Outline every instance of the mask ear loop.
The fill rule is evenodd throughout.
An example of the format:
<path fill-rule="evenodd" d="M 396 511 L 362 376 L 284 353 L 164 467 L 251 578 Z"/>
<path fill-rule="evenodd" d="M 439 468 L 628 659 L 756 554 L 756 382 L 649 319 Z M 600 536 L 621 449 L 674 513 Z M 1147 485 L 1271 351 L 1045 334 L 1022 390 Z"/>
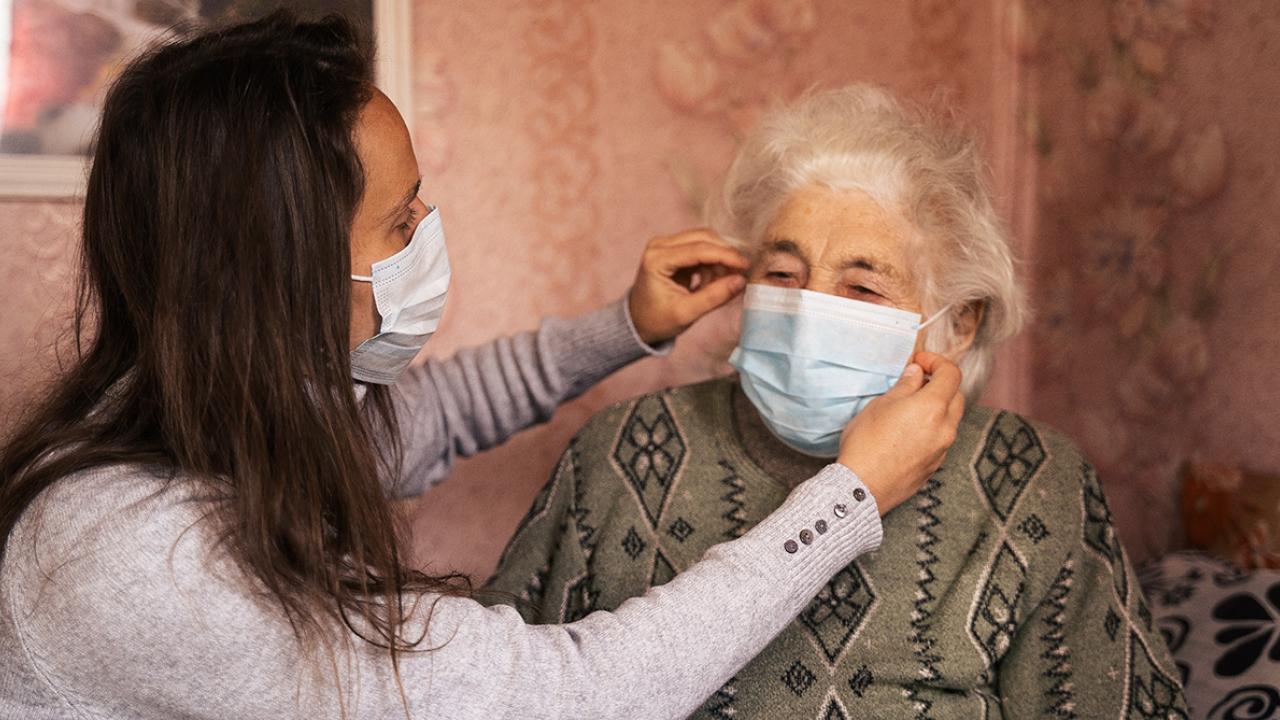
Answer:
<path fill-rule="evenodd" d="M 925 322 L 921 324 L 918 330 L 923 330 L 930 325 L 941 318 L 948 313 L 955 303 L 949 303 L 933 315 L 928 318 Z M 948 352 L 943 352 L 942 355 L 951 359 L 954 360 Z"/>
<path fill-rule="evenodd" d="M 426 214 L 419 222 L 418 226 L 415 227 L 414 238 L 418 236 L 418 228 L 426 228 L 425 222 L 434 214 L 438 212 L 438 207 L 434 205 L 428 205 Z M 351 280 L 360 282 L 373 283 L 375 279 L 370 275 L 361 275 L 351 274 Z"/>
<path fill-rule="evenodd" d="M 954 303 L 949 303 L 929 318 L 919 326 L 918 330 L 922 330 L 941 318 L 953 307 Z"/>

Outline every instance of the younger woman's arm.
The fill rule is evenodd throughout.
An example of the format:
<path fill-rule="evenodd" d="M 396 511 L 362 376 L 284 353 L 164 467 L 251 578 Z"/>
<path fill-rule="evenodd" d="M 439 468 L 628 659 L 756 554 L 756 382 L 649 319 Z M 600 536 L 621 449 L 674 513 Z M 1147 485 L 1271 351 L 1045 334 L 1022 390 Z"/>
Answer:
<path fill-rule="evenodd" d="M 417 605 L 407 635 L 425 633 L 420 650 L 400 656 L 398 685 L 389 656 L 333 622 L 324 626 L 331 635 L 310 647 L 300 646 L 278 605 L 265 592 L 240 576 L 192 497 L 195 483 L 182 477 L 167 485 L 140 472 L 122 469 L 96 471 L 55 486 L 41 502 L 42 520 L 29 513 L 11 539 L 0 579 L 0 638 L 14 639 L 0 650 L 0 715 L 8 717 L 259 718 L 365 717 L 405 717 L 400 688 L 411 718 L 676 718 L 686 716 L 785 627 L 836 571 L 881 542 L 878 506 L 854 473 L 834 464 L 797 488 L 776 512 L 739 539 L 710 548 L 704 558 L 670 582 L 618 607 L 567 625 L 529 626 L 510 608 L 485 608 L 471 599 L 425 596 Z M 830 529 L 791 554 L 784 544 L 821 518 Z"/>
<path fill-rule="evenodd" d="M 639 358 L 665 353 L 670 343 L 654 349 L 640 340 L 631 320 L 625 298 L 575 319 L 548 318 L 535 332 L 524 332 L 461 351 L 447 360 L 433 360 L 411 369 L 395 387 L 404 449 L 403 480 L 388 490 L 396 497 L 416 496 L 446 477 L 457 458 L 470 456 L 499 444 L 518 431 L 549 419 L 555 409 L 618 369 Z"/>

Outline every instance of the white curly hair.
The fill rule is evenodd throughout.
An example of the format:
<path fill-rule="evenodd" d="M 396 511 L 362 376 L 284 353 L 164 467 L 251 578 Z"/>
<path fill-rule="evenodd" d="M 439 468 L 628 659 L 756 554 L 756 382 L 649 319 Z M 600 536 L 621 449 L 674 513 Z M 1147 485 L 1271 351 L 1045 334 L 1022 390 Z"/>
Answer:
<path fill-rule="evenodd" d="M 793 192 L 810 184 L 863 191 L 884 208 L 905 218 L 916 231 L 918 265 L 910 268 L 921 289 L 925 317 L 951 304 L 948 318 L 926 329 L 925 348 L 942 353 L 958 344 L 957 321 L 966 307 L 981 301 L 984 312 L 971 348 L 957 360 L 964 377 L 962 390 L 970 400 L 979 396 L 993 370 L 995 346 L 1016 334 L 1028 320 L 1029 311 L 1006 234 L 987 190 L 984 168 L 975 142 L 918 108 L 904 104 L 883 88 L 858 84 L 812 94 L 767 115 L 745 141 L 728 172 L 722 196 L 710 198 L 708 222 L 727 237 L 734 238 L 754 260 L 773 217 Z"/>

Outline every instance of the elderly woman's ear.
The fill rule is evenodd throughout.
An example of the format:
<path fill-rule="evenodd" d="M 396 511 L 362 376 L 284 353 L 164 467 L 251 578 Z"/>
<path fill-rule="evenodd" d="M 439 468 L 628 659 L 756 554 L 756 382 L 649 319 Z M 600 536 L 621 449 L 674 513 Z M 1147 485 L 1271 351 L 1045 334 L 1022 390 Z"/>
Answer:
<path fill-rule="evenodd" d="M 985 313 L 985 302 L 981 300 L 975 300 L 965 305 L 957 317 L 952 320 L 952 324 L 954 343 L 942 353 L 949 360 L 956 362 L 967 353 L 973 344 Z"/>

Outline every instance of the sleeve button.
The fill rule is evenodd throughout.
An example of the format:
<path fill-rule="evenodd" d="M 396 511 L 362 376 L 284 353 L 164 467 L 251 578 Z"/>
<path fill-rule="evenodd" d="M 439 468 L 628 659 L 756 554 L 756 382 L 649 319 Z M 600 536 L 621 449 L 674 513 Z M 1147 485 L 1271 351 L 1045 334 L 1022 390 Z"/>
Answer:
<path fill-rule="evenodd" d="M 834 514 L 836 518 L 842 518 L 846 517 L 847 513 L 847 506 L 843 504 L 836 504 L 833 509 Z"/>
<path fill-rule="evenodd" d="M 823 534 L 827 531 L 828 527 L 826 520 L 818 519 L 815 524 L 815 529 L 819 534 Z"/>
<path fill-rule="evenodd" d="M 866 498 L 866 492 L 861 488 L 854 488 L 853 495 L 856 501 L 861 502 Z"/>
<path fill-rule="evenodd" d="M 785 542 L 784 547 L 787 553 L 793 554 L 796 553 L 798 549 L 798 545 L 795 540 L 790 540 L 790 539 Z"/>
<path fill-rule="evenodd" d="M 811 544 L 814 538 L 813 532 L 808 529 L 802 529 L 799 534 L 800 541 L 806 545 Z"/>

